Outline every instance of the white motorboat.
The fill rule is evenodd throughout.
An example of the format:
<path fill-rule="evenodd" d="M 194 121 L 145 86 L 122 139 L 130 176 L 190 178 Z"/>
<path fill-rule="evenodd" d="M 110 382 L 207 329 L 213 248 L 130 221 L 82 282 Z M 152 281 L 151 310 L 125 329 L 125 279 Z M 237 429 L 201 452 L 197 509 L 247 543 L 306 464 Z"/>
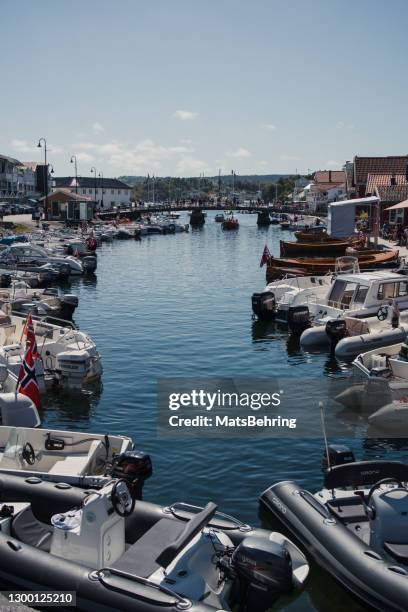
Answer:
<path fill-rule="evenodd" d="M 0 267 L 29 270 L 34 268 L 37 269 L 42 266 L 48 264 L 53 266 L 66 268 L 70 275 L 81 275 L 87 272 L 95 272 L 97 263 L 94 256 L 85 257 L 81 260 L 73 256 L 56 255 L 37 245 L 29 243 L 14 243 L 0 252 Z"/>
<path fill-rule="evenodd" d="M 85 384 L 99 380 L 103 371 L 101 359 L 95 344 L 89 336 L 76 328 L 72 323 L 66 322 L 60 325 L 50 323 L 43 319 L 39 319 L 33 316 L 33 325 L 39 354 L 41 358 L 36 361 L 36 375 L 40 391 L 44 392 L 48 388 L 56 385 L 73 390 L 80 390 Z M 12 374 L 17 378 L 25 351 L 25 345 L 24 330 L 26 322 L 26 318 L 12 314 L 8 316 L 0 309 L 0 364 L 5 364 Z"/>
<path fill-rule="evenodd" d="M 408 346 L 404 341 L 377 349 L 374 349 L 360 354 L 353 362 L 353 371 L 359 377 L 373 379 L 384 378 L 388 380 L 403 380 L 407 381 L 407 391 L 408 389 Z"/>
<path fill-rule="evenodd" d="M 36 289 L 32 289 L 25 281 L 13 281 L 9 288 L 0 288 L 0 309 L 5 310 L 8 303 L 12 311 L 27 314 L 30 312 L 34 314 L 67 320 L 71 320 L 74 312 L 78 304 L 78 296 L 71 294 L 65 294 L 61 292 L 56 288 Z"/>
<path fill-rule="evenodd" d="M 37 476 L 43 480 L 58 482 L 64 482 L 74 485 L 88 487 L 100 487 L 107 483 L 112 477 L 112 470 L 119 468 L 124 459 L 124 454 L 128 453 L 127 458 L 134 461 L 141 460 L 142 453 L 132 453 L 133 443 L 130 437 L 115 435 L 95 434 L 90 432 L 68 431 L 17 426 L 0 426 L 0 473 L 20 475 L 27 477 Z M 2 404 L 2 397 L 0 393 L 0 407 Z"/>

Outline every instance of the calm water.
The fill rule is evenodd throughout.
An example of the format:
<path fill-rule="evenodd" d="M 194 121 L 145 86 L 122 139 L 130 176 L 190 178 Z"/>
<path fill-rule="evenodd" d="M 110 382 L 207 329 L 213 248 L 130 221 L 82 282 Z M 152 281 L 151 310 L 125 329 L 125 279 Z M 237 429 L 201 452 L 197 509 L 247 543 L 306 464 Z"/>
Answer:
<path fill-rule="evenodd" d="M 242 439 L 215 440 L 199 439 L 178 441 L 157 439 L 155 432 L 156 405 L 155 386 L 157 377 L 253 377 L 286 376 L 293 379 L 323 376 L 349 376 L 347 368 L 331 361 L 327 355 L 304 355 L 284 331 L 252 321 L 250 295 L 264 286 L 265 269 L 260 269 L 259 261 L 266 241 L 274 254 L 279 254 L 280 227 L 256 228 L 256 215 L 239 215 L 241 227 L 238 232 L 224 232 L 209 212 L 204 228 L 177 235 L 144 237 L 141 242 L 116 242 L 98 249 L 98 278 L 74 281 L 70 289 L 81 297 L 75 321 L 96 341 L 104 363 L 103 389 L 92 397 L 71 398 L 60 396 L 49 402 L 44 412 L 44 426 L 126 434 L 132 436 L 137 447 L 151 453 L 156 471 L 145 487 L 146 498 L 159 504 L 182 500 L 202 505 L 210 499 L 218 503 L 222 509 L 252 523 L 268 525 L 268 518 L 258 514 L 258 495 L 270 484 L 279 480 L 292 478 L 313 489 L 320 485 L 320 461 L 323 444 L 321 439 L 300 440 L 283 438 L 266 440 Z M 281 604 L 281 608 L 293 611 L 308 610 L 360 610 L 359 606 L 325 574 L 314 567 L 306 592 L 295 600 Z M 362 428 L 362 439 L 351 443 L 359 459 L 388 455 L 408 460 L 407 446 L 365 440 Z"/>

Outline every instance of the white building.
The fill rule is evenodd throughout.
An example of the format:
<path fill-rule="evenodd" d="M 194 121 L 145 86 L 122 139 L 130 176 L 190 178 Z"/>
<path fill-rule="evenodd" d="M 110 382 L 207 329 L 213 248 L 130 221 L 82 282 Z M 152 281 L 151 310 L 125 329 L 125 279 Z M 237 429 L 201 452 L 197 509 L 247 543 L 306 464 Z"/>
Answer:
<path fill-rule="evenodd" d="M 57 177 L 53 179 L 52 190 L 53 192 L 59 189 L 67 189 L 76 194 L 82 196 L 87 196 L 96 202 L 97 208 L 101 208 L 108 210 L 114 207 L 129 206 L 131 199 L 131 187 L 118 179 L 103 178 L 97 178 L 96 180 L 92 177 L 78 177 L 76 180 L 75 177 Z"/>
<path fill-rule="evenodd" d="M 23 163 L 16 159 L 6 156 L 0 155 L 0 200 L 13 201 L 15 202 L 27 200 L 29 198 L 37 197 L 39 194 L 36 189 L 36 174 L 35 170 L 30 163 Z"/>

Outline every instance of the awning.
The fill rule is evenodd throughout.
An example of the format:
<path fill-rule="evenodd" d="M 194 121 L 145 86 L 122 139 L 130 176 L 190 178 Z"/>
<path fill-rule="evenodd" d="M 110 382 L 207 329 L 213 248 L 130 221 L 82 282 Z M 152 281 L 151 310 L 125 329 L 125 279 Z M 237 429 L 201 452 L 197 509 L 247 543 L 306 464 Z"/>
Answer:
<path fill-rule="evenodd" d="M 386 210 L 390 210 L 403 209 L 408 208 L 408 200 L 405 200 L 401 202 L 385 209 Z"/>

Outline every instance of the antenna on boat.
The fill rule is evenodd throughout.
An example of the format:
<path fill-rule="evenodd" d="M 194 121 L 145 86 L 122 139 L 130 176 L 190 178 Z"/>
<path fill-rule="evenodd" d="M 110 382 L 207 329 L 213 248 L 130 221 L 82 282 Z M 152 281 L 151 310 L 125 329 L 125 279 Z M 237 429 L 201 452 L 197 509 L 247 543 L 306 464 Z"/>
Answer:
<path fill-rule="evenodd" d="M 327 436 L 325 420 L 325 416 L 324 405 L 322 401 L 320 401 L 319 404 L 320 411 L 321 417 L 321 421 L 324 440 L 327 463 L 327 469 L 330 469 L 330 458 L 329 453 Z"/>

